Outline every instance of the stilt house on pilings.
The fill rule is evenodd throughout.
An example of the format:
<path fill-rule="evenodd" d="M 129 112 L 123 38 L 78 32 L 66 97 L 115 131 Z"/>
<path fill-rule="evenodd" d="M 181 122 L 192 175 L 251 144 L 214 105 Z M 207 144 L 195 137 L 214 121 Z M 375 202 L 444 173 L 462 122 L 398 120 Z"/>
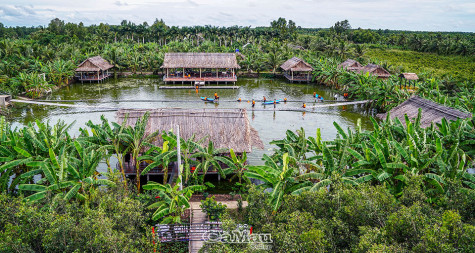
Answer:
<path fill-rule="evenodd" d="M 400 87 L 401 89 L 404 81 L 404 85 L 406 88 L 411 86 L 412 84 L 414 88 L 415 88 L 417 80 L 419 79 L 417 75 L 418 74 L 412 73 L 403 73 L 399 75 L 400 81 Z"/>
<path fill-rule="evenodd" d="M 389 112 L 391 119 L 398 118 L 401 122 L 405 123 L 405 114 L 412 121 L 417 118 L 419 109 L 421 109 L 421 122 L 420 120 L 421 127 L 425 128 L 431 126 L 432 123 L 440 123 L 443 118 L 453 121 L 457 120 L 471 117 L 471 114 L 462 112 L 456 109 L 449 107 L 443 106 L 429 100 L 421 98 L 417 96 L 414 96 L 399 105 L 391 110 Z M 378 114 L 377 117 L 381 119 L 385 119 L 387 117 L 387 113 L 382 114 Z"/>
<path fill-rule="evenodd" d="M 235 84 L 237 81 L 236 70 L 241 68 L 240 67 L 237 62 L 236 55 L 235 53 L 166 53 L 164 57 L 164 61 L 161 67 L 165 73 L 163 80 L 166 83 L 189 83 L 199 85 L 214 83 L 231 83 Z"/>
<path fill-rule="evenodd" d="M 301 59 L 296 57 L 293 57 L 285 62 L 279 67 L 284 70 L 284 77 L 291 82 L 310 82 L 312 78 L 311 73 L 313 71 L 313 67 L 309 64 Z"/>
<path fill-rule="evenodd" d="M 100 82 L 110 77 L 112 74 L 109 73 L 109 70 L 115 67 L 100 56 L 96 56 L 87 59 L 80 64 L 79 65 L 76 70 L 76 78 L 83 83 L 84 81 L 95 82 Z"/>
<path fill-rule="evenodd" d="M 126 126 L 134 126 L 138 119 L 144 115 L 147 111 L 151 113 L 146 128 L 146 132 L 148 135 L 157 131 L 161 134 L 152 144 L 162 147 L 164 139 L 160 136 L 165 132 L 171 131 L 176 134 L 176 130 L 179 125 L 180 129 L 180 137 L 185 140 L 195 137 L 195 141 L 203 139 L 202 145 L 207 146 L 210 140 L 213 144 L 215 149 L 222 150 L 224 155 L 228 155 L 231 148 L 238 155 L 251 152 L 253 147 L 264 149 L 263 143 L 259 137 L 258 132 L 251 126 L 248 118 L 246 109 L 186 109 L 168 108 L 164 109 L 122 109 L 117 112 L 117 121 L 121 124 L 126 119 Z M 135 165 L 129 156 L 125 156 L 124 167 L 126 175 L 133 176 L 136 174 Z M 147 175 L 147 179 L 151 176 L 161 177 L 164 173 L 163 168 L 158 167 L 151 170 Z M 176 176 L 177 171 L 177 167 L 175 163 L 169 164 L 168 175 L 172 178 L 172 170 Z M 217 171 L 208 170 L 207 175 L 218 175 L 218 179 L 220 179 Z M 143 162 L 139 165 L 141 170 L 148 166 L 147 162 Z M 224 164 L 220 165 L 224 168 Z"/>

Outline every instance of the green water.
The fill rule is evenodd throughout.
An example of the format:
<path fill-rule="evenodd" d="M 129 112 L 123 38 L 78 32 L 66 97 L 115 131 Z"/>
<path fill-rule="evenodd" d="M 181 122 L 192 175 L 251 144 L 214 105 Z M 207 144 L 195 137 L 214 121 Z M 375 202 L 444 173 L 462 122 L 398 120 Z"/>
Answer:
<path fill-rule="evenodd" d="M 332 122 L 337 122 L 343 129 L 355 127 L 358 118 L 362 119 L 364 129 L 372 128 L 368 113 L 360 106 L 318 108 L 310 112 L 273 111 L 273 104 L 265 107 L 266 111 L 261 110 L 265 108 L 258 102 L 255 107 L 255 111 L 251 110 L 251 104 L 246 100 L 261 99 L 264 95 L 270 100 L 275 98 L 280 99 L 286 98 L 290 101 L 308 101 L 307 106 L 320 103 L 314 103 L 312 97 L 314 91 L 327 100 L 334 99 L 332 91 L 322 86 L 309 84 L 290 84 L 283 80 L 269 79 L 240 79 L 237 83 L 241 88 L 237 90 L 201 90 L 197 93 L 194 89 L 159 89 L 159 85 L 164 85 L 160 79 L 118 79 L 99 84 L 95 83 L 75 84 L 52 93 L 45 99 L 58 100 L 89 100 L 94 99 L 94 101 L 74 102 L 74 104 L 99 106 L 119 108 L 163 108 L 167 107 L 180 108 L 247 108 L 250 123 L 258 132 L 265 145 L 265 150 L 254 149 L 249 158 L 250 164 L 260 164 L 263 153 L 270 153 L 273 146 L 269 145 L 270 141 L 283 138 L 287 129 L 296 130 L 303 126 L 308 136 L 315 136 L 317 128 L 321 128 L 323 139 L 328 140 L 335 138 L 337 133 Z M 70 108 L 36 105 L 21 105 L 17 103 L 12 113 L 8 118 L 16 126 L 22 126 L 35 120 L 55 122 L 62 120 L 68 123 L 75 121 L 76 122 L 70 132 L 73 136 L 78 135 L 80 127 L 90 120 L 98 124 L 103 113 L 110 121 L 115 121 L 115 111 L 100 111 L 78 108 Z M 213 97 L 214 92 L 218 92 L 220 99 L 219 105 L 200 101 L 201 96 Z M 285 104 L 278 104 L 276 108 L 299 108 L 303 102 L 289 102 Z M 172 102 L 135 102 L 138 100 L 164 100 Z M 129 100 L 133 102 L 111 102 L 113 100 Z M 237 98 L 242 98 L 243 102 L 236 102 Z"/>

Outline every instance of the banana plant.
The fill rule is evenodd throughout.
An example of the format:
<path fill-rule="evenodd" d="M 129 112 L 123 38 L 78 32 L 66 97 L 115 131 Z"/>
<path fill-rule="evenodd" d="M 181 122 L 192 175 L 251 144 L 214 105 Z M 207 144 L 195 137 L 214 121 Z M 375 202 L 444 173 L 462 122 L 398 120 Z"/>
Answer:
<path fill-rule="evenodd" d="M 125 119 L 122 124 L 120 124 L 113 122 L 110 124 L 108 120 L 102 114 L 101 119 L 101 124 L 95 124 L 90 121 L 85 124 L 91 129 L 92 135 L 91 137 L 86 129 L 79 129 L 83 134 L 77 139 L 93 143 L 99 148 L 104 150 L 104 156 L 106 163 L 108 167 L 109 173 L 112 171 L 110 163 L 110 157 L 114 156 L 118 161 L 119 167 L 122 174 L 122 178 L 125 189 L 127 186 L 127 182 L 124 169 L 124 157 L 130 147 L 126 147 L 123 143 L 121 137 L 124 132 L 126 125 L 127 120 Z"/>
<path fill-rule="evenodd" d="M 206 148 L 197 145 L 198 152 L 191 155 L 191 158 L 195 159 L 199 162 L 196 167 L 195 171 L 192 174 L 193 177 L 197 178 L 199 172 L 201 171 L 203 175 L 201 184 L 203 183 L 204 177 L 210 168 L 217 170 L 220 175 L 225 179 L 226 175 L 223 170 L 219 163 L 221 156 L 227 149 L 215 149 L 213 144 L 210 140 Z"/>
<path fill-rule="evenodd" d="M 271 189 L 269 200 L 273 208 L 274 212 L 278 210 L 285 194 L 289 194 L 297 191 L 303 187 L 308 186 L 309 182 L 308 181 L 300 182 L 296 179 L 295 174 L 296 174 L 294 168 L 288 166 L 290 160 L 288 152 L 282 155 L 282 164 L 278 165 L 272 158 L 265 154 L 262 158 L 266 161 L 264 166 L 249 166 L 248 170 L 243 173 L 248 177 L 259 180 L 263 182 L 263 184 L 258 185 L 265 189 Z"/>
<path fill-rule="evenodd" d="M 132 158 L 135 164 L 136 174 L 136 183 L 137 189 L 140 193 L 140 173 L 141 175 L 140 166 L 141 161 L 139 157 L 141 152 L 144 152 L 145 148 L 153 147 L 152 143 L 159 133 L 158 131 L 151 133 L 146 133 L 146 127 L 148 123 L 149 116 L 149 112 L 146 112 L 142 117 L 138 118 L 134 126 L 128 126 L 124 129 L 122 134 L 119 134 L 120 139 L 124 142 L 127 148 L 131 153 Z"/>
<path fill-rule="evenodd" d="M 176 224 L 181 223 L 181 216 L 186 209 L 190 207 L 189 200 L 194 192 L 198 191 L 202 191 L 206 189 L 206 187 L 201 185 L 194 185 L 186 187 L 179 191 L 180 179 L 178 179 L 177 183 L 173 186 L 169 184 L 161 184 L 151 181 L 142 187 L 146 190 L 151 191 L 153 190 L 158 191 L 159 201 L 153 204 L 148 207 L 150 209 L 156 209 L 151 218 L 155 221 L 162 219 L 160 222 L 162 224 Z"/>
<path fill-rule="evenodd" d="M 168 141 L 163 141 L 162 148 L 158 147 L 154 147 L 148 150 L 144 155 L 140 157 L 140 160 L 151 161 L 146 168 L 142 171 L 142 175 L 146 175 L 150 170 L 154 168 L 161 167 L 164 173 L 163 178 L 163 184 L 166 184 L 168 179 L 168 168 L 170 163 L 177 161 L 177 150 L 174 150 L 174 146 L 170 145 Z"/>
<path fill-rule="evenodd" d="M 97 178 L 99 174 L 96 169 L 99 163 L 102 158 L 102 154 L 96 150 L 94 146 L 86 147 L 78 141 L 74 141 L 74 151 L 68 152 L 68 147 L 63 147 L 57 155 L 52 149 L 49 149 L 49 157 L 42 161 L 31 162 L 28 165 L 35 168 L 30 174 L 44 175 L 36 184 L 20 184 L 19 189 L 25 193 L 34 192 L 25 198 L 27 201 L 36 202 L 42 200 L 52 194 L 53 201 L 59 198 L 67 200 L 76 199 L 82 201 L 86 200 L 87 190 L 96 188 L 101 185 L 115 186 L 110 180 Z"/>
<path fill-rule="evenodd" d="M 233 176 L 229 179 L 230 183 L 233 179 L 238 178 L 238 181 L 241 186 L 243 182 L 243 179 L 246 183 L 250 183 L 250 181 L 245 174 L 245 172 L 249 167 L 250 166 L 246 164 L 247 162 L 247 156 L 246 152 L 242 152 L 244 153 L 240 156 L 236 155 L 233 149 L 230 149 L 230 157 L 224 156 L 215 158 L 215 159 L 229 167 L 223 170 L 225 175 L 229 175 L 233 174 Z"/>

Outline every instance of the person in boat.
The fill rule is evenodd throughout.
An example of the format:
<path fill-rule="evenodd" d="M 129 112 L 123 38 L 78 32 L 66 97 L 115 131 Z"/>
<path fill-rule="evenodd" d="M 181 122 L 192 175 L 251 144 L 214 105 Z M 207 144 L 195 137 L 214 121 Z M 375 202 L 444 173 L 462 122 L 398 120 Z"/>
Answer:
<path fill-rule="evenodd" d="M 288 102 L 287 101 L 287 98 L 284 98 L 284 103 Z"/>
<path fill-rule="evenodd" d="M 314 92 L 313 95 L 314 98 L 318 97 L 317 96 L 316 92 Z"/>
<path fill-rule="evenodd" d="M 307 104 L 303 103 L 302 108 L 306 108 L 306 105 Z"/>
<path fill-rule="evenodd" d="M 267 97 L 263 96 L 263 102 L 266 102 L 266 98 Z"/>
<path fill-rule="evenodd" d="M 349 94 L 348 93 L 344 93 L 344 98 L 347 99 L 348 99 Z"/>
<path fill-rule="evenodd" d="M 255 100 L 252 100 L 252 107 L 255 107 Z"/>
<path fill-rule="evenodd" d="M 204 97 L 204 100 L 207 101 L 209 99 L 206 97 Z"/>
<path fill-rule="evenodd" d="M 215 92 L 214 96 L 217 101 L 219 98 L 218 94 Z"/>
<path fill-rule="evenodd" d="M 236 101 L 241 102 L 241 98 L 240 98 Z"/>
<path fill-rule="evenodd" d="M 274 108 L 276 108 L 276 104 L 277 102 L 275 98 L 273 102 Z"/>

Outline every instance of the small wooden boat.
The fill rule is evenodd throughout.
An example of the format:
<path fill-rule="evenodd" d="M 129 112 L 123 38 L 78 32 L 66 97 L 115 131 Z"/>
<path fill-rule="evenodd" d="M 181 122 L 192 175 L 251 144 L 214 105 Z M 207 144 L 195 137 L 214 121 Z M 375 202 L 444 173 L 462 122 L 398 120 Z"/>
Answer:
<path fill-rule="evenodd" d="M 261 103 L 264 105 L 274 104 L 274 100 L 270 101 L 268 101 Z M 276 104 L 278 104 L 283 100 L 275 100 L 276 102 Z"/>

